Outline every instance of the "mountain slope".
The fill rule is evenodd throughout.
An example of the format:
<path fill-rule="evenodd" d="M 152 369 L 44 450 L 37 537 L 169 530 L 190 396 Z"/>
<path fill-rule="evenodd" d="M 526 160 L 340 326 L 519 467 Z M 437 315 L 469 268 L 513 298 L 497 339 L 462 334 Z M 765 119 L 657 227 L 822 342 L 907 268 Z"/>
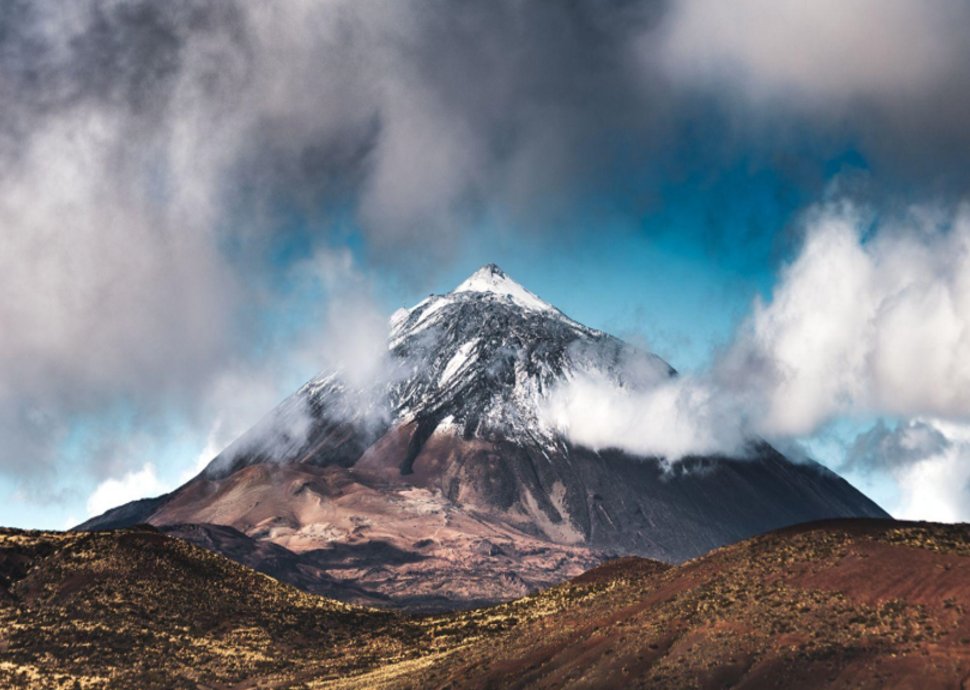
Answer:
<path fill-rule="evenodd" d="M 691 458 L 672 465 L 659 458 L 636 457 L 617 451 L 597 452 L 572 444 L 544 418 L 543 405 L 556 386 L 590 372 L 630 388 L 648 387 L 677 374 L 666 362 L 601 332 L 575 322 L 489 264 L 447 295 L 434 295 L 392 317 L 388 348 L 391 374 L 370 387 L 349 387 L 336 372 L 313 379 L 214 459 L 200 475 L 170 495 L 113 510 L 79 527 L 97 530 L 146 522 L 159 526 L 193 524 L 229 526 L 256 541 L 269 541 L 291 552 L 301 576 L 291 578 L 274 566 L 273 573 L 309 589 L 339 595 L 334 582 L 364 591 L 348 598 L 362 602 L 383 600 L 409 606 L 469 605 L 517 596 L 571 577 L 609 556 L 634 554 L 676 563 L 721 545 L 781 526 L 828 517 L 887 515 L 837 475 L 815 464 L 793 464 L 765 443 L 753 443 L 748 459 Z M 231 540 L 205 542 L 234 557 Z M 248 547 L 247 563 L 261 567 Z M 305 574 L 319 573 L 319 589 Z"/>

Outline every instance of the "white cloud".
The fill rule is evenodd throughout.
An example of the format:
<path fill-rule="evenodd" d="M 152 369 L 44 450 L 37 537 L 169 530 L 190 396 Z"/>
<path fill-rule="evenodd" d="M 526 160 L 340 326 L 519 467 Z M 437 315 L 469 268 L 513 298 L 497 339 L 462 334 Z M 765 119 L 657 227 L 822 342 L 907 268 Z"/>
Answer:
<path fill-rule="evenodd" d="M 638 386 L 618 384 L 615 380 L 593 371 L 578 376 L 552 391 L 543 410 L 544 422 L 563 433 L 574 442 L 597 450 L 615 448 L 645 456 L 658 456 L 674 461 L 689 455 L 742 454 L 746 440 L 740 418 L 728 400 L 717 396 L 717 392 L 698 380 L 686 376 Z"/>
<path fill-rule="evenodd" d="M 897 518 L 949 522 L 970 521 L 970 425 L 954 423 L 936 419 L 921 418 L 902 423 L 891 429 L 879 424 L 859 437 L 849 453 L 849 467 L 869 471 L 887 470 L 895 481 L 898 488 L 899 498 L 891 513 Z"/>
<path fill-rule="evenodd" d="M 721 379 L 733 382 L 760 420 L 758 431 L 772 436 L 809 434 L 836 415 L 859 413 L 887 414 L 905 417 L 925 415 L 970 419 L 970 207 L 964 205 L 948 213 L 915 208 L 898 220 L 884 220 L 873 227 L 871 218 L 848 203 L 821 206 L 808 215 L 806 244 L 798 257 L 783 273 L 769 303 L 759 303 L 719 366 Z"/>
<path fill-rule="evenodd" d="M 146 462 L 140 469 L 127 472 L 120 478 L 111 478 L 107 479 L 97 486 L 87 500 L 86 506 L 88 517 L 98 515 L 109 509 L 137 499 L 155 496 L 165 492 L 171 488 L 159 480 L 154 465 Z"/>
<path fill-rule="evenodd" d="M 235 436 L 225 436 L 222 431 L 223 424 L 221 419 L 217 419 L 210 430 L 203 448 L 197 455 L 193 464 L 184 469 L 178 479 L 178 485 L 184 484 L 202 472 L 205 468 L 219 452 L 231 442 Z"/>

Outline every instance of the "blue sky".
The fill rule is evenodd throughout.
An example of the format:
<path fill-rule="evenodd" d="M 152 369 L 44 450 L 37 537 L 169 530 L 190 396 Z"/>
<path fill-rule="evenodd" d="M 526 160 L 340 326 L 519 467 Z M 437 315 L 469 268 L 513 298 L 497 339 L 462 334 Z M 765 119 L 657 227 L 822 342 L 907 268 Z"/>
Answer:
<path fill-rule="evenodd" d="M 395 309 L 451 288 L 488 261 L 579 321 L 648 346 L 737 412 L 746 429 L 838 468 L 887 507 L 912 517 L 970 520 L 970 356 L 970 291 L 966 286 L 970 144 L 964 117 L 970 101 L 970 50 L 963 34 L 970 8 L 943 0 L 836 3 L 743 1 L 715 9 L 698 0 L 565 3 L 470 2 L 457 13 L 418 0 L 394 4 L 349 0 L 272 10 L 258 4 L 197 0 L 177 6 L 130 0 L 106 8 L 82 7 L 67 20 L 41 2 L 0 18 L 0 64 L 9 94 L 0 116 L 0 377 L 0 524 L 60 528 L 110 503 L 171 488 L 349 344 L 344 331 L 367 332 Z M 101 41 L 104 24 L 118 40 Z"/>

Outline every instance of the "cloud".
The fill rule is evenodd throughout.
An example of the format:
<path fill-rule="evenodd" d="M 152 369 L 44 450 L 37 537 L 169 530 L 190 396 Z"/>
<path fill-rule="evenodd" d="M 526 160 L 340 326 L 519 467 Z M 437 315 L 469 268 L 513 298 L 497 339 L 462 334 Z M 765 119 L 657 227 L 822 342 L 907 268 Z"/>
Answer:
<path fill-rule="evenodd" d="M 132 470 L 132 464 L 150 456 L 176 462 L 174 466 L 152 463 L 155 481 L 148 484 L 156 493 L 171 490 L 198 474 L 221 452 L 248 431 L 246 448 L 254 443 L 271 459 L 279 459 L 306 442 L 314 416 L 305 398 L 282 400 L 313 375 L 336 371 L 350 387 L 342 404 L 328 407 L 329 415 L 345 413 L 366 424 L 378 424 L 386 419 L 387 411 L 381 388 L 393 380 L 397 369 L 390 364 L 387 349 L 388 318 L 376 307 L 371 283 L 363 276 L 348 251 L 320 250 L 298 263 L 286 274 L 293 291 L 283 305 L 285 313 L 299 312 L 294 323 L 280 325 L 276 331 L 291 330 L 285 337 L 263 343 L 258 359 L 240 356 L 223 362 L 209 376 L 193 404 L 191 416 L 175 413 L 158 420 L 146 420 L 130 414 L 111 417 L 85 430 L 83 441 L 72 455 L 101 480 L 91 496 L 92 501 L 101 500 L 110 487 L 129 486 L 128 475 L 144 476 L 144 469 Z M 183 442 L 187 422 L 192 436 L 206 439 L 197 451 Z M 187 448 L 183 459 L 168 451 L 173 447 Z"/>
<path fill-rule="evenodd" d="M 640 78 L 636 61 L 623 53 L 639 27 L 650 26 L 656 14 L 649 6 L 539 5 L 470 2 L 461 12 L 443 12 L 434 3 L 322 2 L 252 3 L 86 0 L 66 9 L 49 3 L 11 2 L 0 13 L 0 100 L 0 223 L 5 231 L 0 260 L 0 426 L 6 433 L 0 468 L 11 476 L 49 473 L 60 461 L 60 448 L 80 417 L 125 404 L 152 418 L 175 408 L 194 416 L 231 376 L 262 358 L 263 322 L 276 320 L 287 305 L 288 280 L 307 255 L 344 238 L 338 222 L 349 214 L 369 253 L 399 272 L 421 273 L 453 253 L 485 204 L 527 215 L 545 198 L 592 185 L 599 177 L 586 166 L 604 158 L 602 140 L 614 125 L 649 141 L 657 107 L 645 107 L 646 90 L 626 88 Z M 331 351 L 354 378 L 367 337 L 339 353 L 337 341 L 321 342 L 319 367 Z M 333 304 L 326 322 L 343 321 L 363 308 L 348 294 Z M 303 335 L 286 345 L 297 349 L 308 341 Z"/>
<path fill-rule="evenodd" d="M 140 469 L 126 472 L 121 479 L 110 478 L 102 482 L 89 497 L 86 504 L 87 513 L 88 517 L 99 515 L 109 509 L 140 498 L 159 495 L 169 488 L 162 483 L 157 476 L 153 463 L 146 463 Z"/>
<path fill-rule="evenodd" d="M 29 476 L 50 471 L 59 460 L 60 448 L 79 419 L 130 401 L 152 412 L 192 394 L 224 356 L 235 331 L 233 317 L 244 293 L 235 271 L 220 250 L 217 220 L 221 213 L 216 181 L 220 134 L 188 143 L 172 111 L 198 112 L 201 101 L 181 76 L 186 40 L 175 25 L 192 20 L 218 21 L 172 7 L 166 12 L 113 3 L 79 3 L 66 11 L 44 3 L 14 3 L 6 5 L 2 22 L 2 98 L 7 105 L 0 120 L 0 221 L 5 233 L 0 262 L 0 424 L 18 418 L 45 419 L 44 424 L 12 430 L 6 439 L 15 446 L 30 443 L 30 453 L 0 452 L 0 469 L 9 474 Z"/>
<path fill-rule="evenodd" d="M 319 319 L 324 328 L 311 330 L 308 338 L 291 354 L 309 363 L 315 363 L 322 369 L 339 371 L 342 380 L 352 388 L 366 390 L 385 383 L 391 378 L 393 365 L 388 353 L 389 317 L 377 304 L 371 281 L 362 275 L 349 251 L 319 251 L 306 260 L 297 264 L 292 271 L 293 280 L 304 285 L 304 290 L 321 295 Z"/>
<path fill-rule="evenodd" d="M 939 427 L 950 443 L 938 454 L 928 456 L 905 467 L 897 476 L 897 483 L 902 494 L 899 508 L 893 513 L 901 519 L 914 519 L 950 522 L 965 522 L 970 520 L 970 432 L 966 426 L 941 425 Z"/>
<path fill-rule="evenodd" d="M 883 179 L 905 179 L 907 184 L 925 189 L 937 185 L 962 193 L 967 181 L 964 159 L 970 139 L 961 114 L 970 104 L 970 47 L 963 37 L 963 28 L 970 20 L 970 5 L 939 0 L 914 3 L 903 0 L 806 1 L 792 0 L 745 0 L 729 3 L 712 3 L 701 0 L 675 0 L 665 15 L 660 39 L 648 37 L 650 59 L 659 54 L 666 73 L 679 85 L 713 95 L 731 111 L 730 130 L 747 141 L 753 137 L 778 143 L 816 134 L 818 144 L 837 139 L 861 149 L 878 167 Z"/>
<path fill-rule="evenodd" d="M 806 215 L 806 241 L 798 258 L 784 269 L 769 303 L 756 302 L 752 314 L 719 364 L 718 376 L 725 381 L 743 382 L 740 393 L 761 419 L 760 432 L 771 435 L 807 435 L 838 414 L 869 413 L 907 417 L 925 415 L 967 420 L 970 407 L 970 206 L 912 208 L 900 217 L 876 219 L 848 202 L 821 205 Z"/>
<path fill-rule="evenodd" d="M 584 372 L 552 391 L 543 409 L 543 420 L 575 443 L 597 450 L 612 448 L 621 449 L 633 454 L 676 461 L 690 455 L 744 455 L 747 441 L 735 410 L 727 399 L 718 397 L 717 392 L 691 377 L 679 377 L 645 386 L 621 384 L 594 371 Z"/>
<path fill-rule="evenodd" d="M 201 472 L 235 436 L 222 441 L 222 420 L 217 420 L 213 425 L 210 430 L 204 446 L 196 457 L 194 463 L 184 469 L 177 480 L 177 484 L 171 488 L 173 489 L 189 481 Z"/>
<path fill-rule="evenodd" d="M 665 22 L 664 48 L 669 68 L 691 79 L 721 84 L 740 84 L 751 97 L 762 99 L 798 98 L 824 100 L 850 100 L 869 95 L 891 98 L 907 97 L 950 75 L 950 69 L 966 50 L 959 38 L 959 22 L 968 16 L 968 9 L 960 4 L 937 0 L 916 4 L 902 0 L 839 2 L 833 0 L 807 3 L 796 0 L 744 0 L 726 5 L 712 5 L 702 0 L 683 0 L 673 3 Z"/>
<path fill-rule="evenodd" d="M 836 137 L 817 159 L 856 143 L 882 161 L 928 160 L 930 174 L 909 176 L 916 191 L 935 190 L 929 180 L 966 181 L 968 78 L 961 5 L 867 4 L 732 3 L 731 15 L 684 0 L 547 3 L 478 0 L 459 3 L 294 0 L 282 3 L 122 0 L 81 0 L 70 5 L 12 0 L 0 9 L 0 295 L 0 473 L 41 489 L 65 459 L 64 448 L 81 423 L 122 408 L 151 433 L 164 438 L 163 419 L 180 416 L 227 439 L 276 402 L 291 372 L 305 371 L 307 359 L 333 352 L 350 376 L 373 377 L 373 347 L 382 317 L 351 291 L 305 318 L 317 335 L 285 323 L 306 258 L 351 238 L 368 271 L 425 279 L 463 249 L 485 218 L 511 236 L 528 230 L 556 243 L 590 218 L 617 213 L 642 214 L 667 182 L 748 158 L 749 149 L 784 150 L 791 130 Z M 122 476 L 140 460 L 101 462 L 83 463 L 93 480 Z M 703 391 L 673 395 L 673 407 L 708 408 Z M 357 340 L 334 337 L 336 327 L 358 313 Z M 319 271 L 342 275 L 338 262 L 317 257 Z M 827 389 L 817 396 L 816 416 L 827 415 Z"/>
<path fill-rule="evenodd" d="M 316 420 L 312 403 L 304 396 L 289 396 L 311 377 L 334 378 L 341 388 L 340 395 L 329 397 L 325 412 L 330 418 L 351 420 L 368 428 L 375 428 L 388 421 L 390 413 L 385 390 L 401 375 L 400 363 L 393 361 L 388 352 L 389 318 L 377 303 L 373 284 L 361 271 L 349 251 L 321 249 L 293 265 L 286 278 L 292 293 L 281 305 L 284 313 L 297 315 L 291 322 L 279 325 L 279 331 L 291 330 L 287 336 L 267 347 L 256 362 L 245 359 L 223 368 L 202 397 L 199 417 L 210 421 L 207 444 L 188 474 L 195 475 L 222 451 L 221 463 L 228 463 L 239 453 L 256 448 L 269 459 L 280 461 L 305 444 Z"/>
<path fill-rule="evenodd" d="M 887 468 L 895 480 L 900 494 L 898 506 L 892 513 L 898 518 L 953 522 L 970 521 L 970 426 L 936 419 L 920 418 L 899 423 L 892 428 L 881 422 L 859 435 L 851 446 L 845 462 L 846 468 L 873 472 Z"/>
<path fill-rule="evenodd" d="M 857 436 L 850 447 L 843 464 L 846 469 L 859 469 L 866 471 L 907 467 L 915 463 L 943 453 L 951 447 L 951 441 L 931 420 L 911 419 L 896 424 L 894 428 L 890 428 L 883 420 L 879 420 L 873 427 Z"/>
<path fill-rule="evenodd" d="M 734 402 L 722 395 L 705 375 L 676 375 L 668 364 L 642 347 L 635 347 L 616 341 L 617 349 L 610 349 L 608 340 L 592 346 L 581 343 L 574 344 L 566 353 L 569 363 L 564 380 L 550 390 L 540 402 L 540 423 L 565 436 L 574 443 L 598 450 L 612 448 L 643 456 L 660 457 L 675 462 L 689 455 L 744 455 L 747 450 L 748 439 Z"/>

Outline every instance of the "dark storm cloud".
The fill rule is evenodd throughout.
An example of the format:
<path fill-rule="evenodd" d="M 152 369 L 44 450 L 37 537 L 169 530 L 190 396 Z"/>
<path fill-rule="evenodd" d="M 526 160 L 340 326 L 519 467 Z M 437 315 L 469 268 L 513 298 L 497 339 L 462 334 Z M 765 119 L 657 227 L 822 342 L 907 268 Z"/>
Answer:
<path fill-rule="evenodd" d="M 270 194 L 286 191 L 311 206 L 336 189 L 357 208 L 361 221 L 376 243 L 404 244 L 435 229 L 438 241 L 452 242 L 456 224 L 486 206 L 530 213 L 537 206 L 555 207 L 578 193 L 604 192 L 622 181 L 624 172 L 642 166 L 658 132 L 665 130 L 674 107 L 661 77 L 642 57 L 639 40 L 661 20 L 659 3 L 530 3 L 512 2 L 416 3 L 344 2 L 235 4 L 198 2 L 101 2 L 77 4 L 66 10 L 51 3 L 9 5 L 3 18 L 4 95 L 9 96 L 4 131 L 9 148 L 24 148 L 45 119 L 89 108 L 107 109 L 121 117 L 110 135 L 130 149 L 143 150 L 147 139 L 179 133 L 197 145 L 204 129 L 233 131 L 222 161 L 223 190 Z"/>

